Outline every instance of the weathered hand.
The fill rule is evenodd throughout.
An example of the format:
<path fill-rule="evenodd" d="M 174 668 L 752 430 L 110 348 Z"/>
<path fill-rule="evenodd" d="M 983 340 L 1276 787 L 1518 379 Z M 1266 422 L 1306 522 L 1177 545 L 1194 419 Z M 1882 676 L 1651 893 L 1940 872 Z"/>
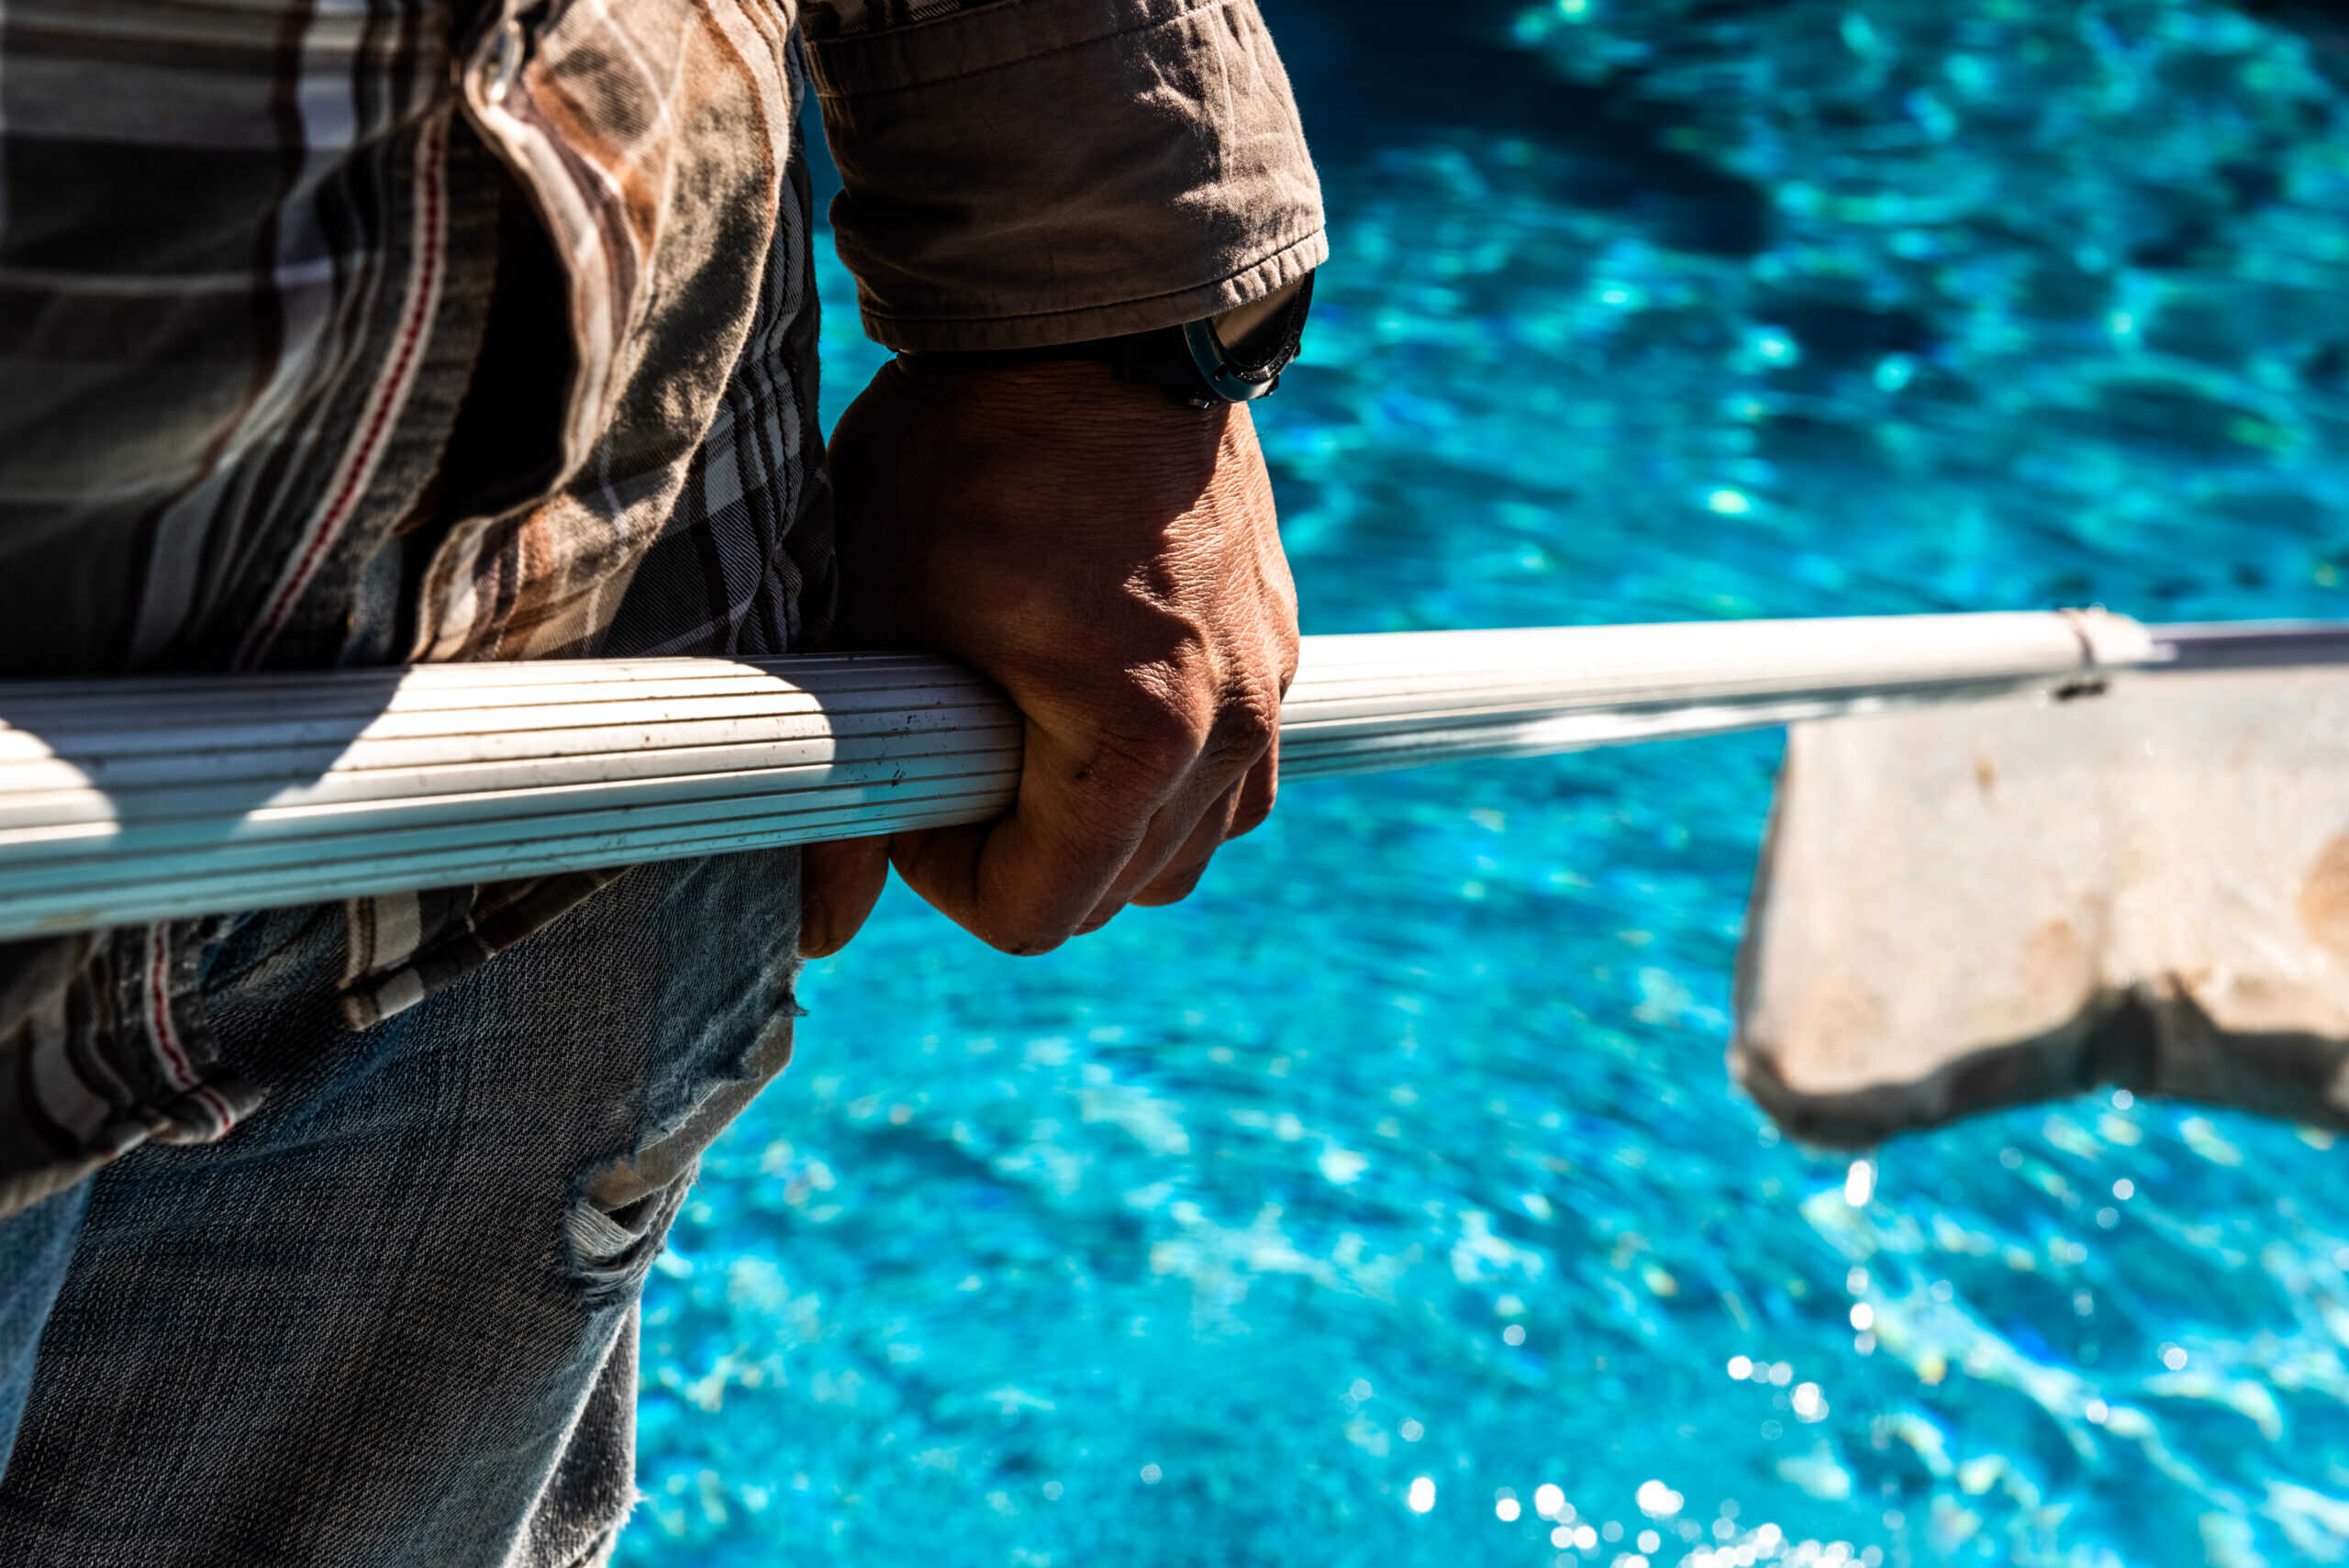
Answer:
<path fill-rule="evenodd" d="M 1260 824 L 1275 803 L 1278 705 L 1297 665 L 1297 610 L 1264 466 L 1244 406 L 1191 410 L 1154 388 L 1119 383 L 1099 364 L 1049 363 L 1002 370 L 887 365 L 842 417 L 829 448 L 842 539 L 841 647 L 923 649 L 961 660 L 1000 684 L 1026 718 L 1025 760 L 1016 804 L 991 823 L 809 847 L 801 951 L 813 956 L 839 950 L 865 919 L 893 862 L 908 885 L 957 922 L 1007 952 L 1039 953 L 1105 923 L 1127 904 L 1169 904 L 1188 895 L 1220 843 Z"/>

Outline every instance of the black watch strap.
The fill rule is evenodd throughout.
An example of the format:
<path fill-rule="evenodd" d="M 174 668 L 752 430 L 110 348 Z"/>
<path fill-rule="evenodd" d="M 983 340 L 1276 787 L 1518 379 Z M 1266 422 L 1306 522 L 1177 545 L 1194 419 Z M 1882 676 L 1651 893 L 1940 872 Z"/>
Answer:
<path fill-rule="evenodd" d="M 1087 361 L 1107 363 L 1119 380 L 1163 386 L 1181 401 L 1204 409 L 1220 402 L 1249 402 L 1275 391 L 1282 374 L 1298 354 L 1313 288 L 1313 274 L 1308 273 L 1277 309 L 1234 345 L 1223 344 L 1211 319 L 1106 339 L 1019 350 L 906 354 L 918 363 L 991 369 L 1047 362 Z"/>

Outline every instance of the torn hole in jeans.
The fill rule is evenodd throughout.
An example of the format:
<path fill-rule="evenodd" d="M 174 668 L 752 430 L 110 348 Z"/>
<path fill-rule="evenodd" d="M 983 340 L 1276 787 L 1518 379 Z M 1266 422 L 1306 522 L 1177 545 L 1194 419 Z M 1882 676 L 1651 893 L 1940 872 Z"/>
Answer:
<path fill-rule="evenodd" d="M 690 1187 L 693 1173 L 689 1169 L 667 1185 L 613 1209 L 607 1209 L 584 1191 L 573 1198 L 563 1226 L 573 1276 L 594 1302 L 626 1294 L 641 1282 L 664 1242 L 669 1229 Z"/>
<path fill-rule="evenodd" d="M 762 1089 L 785 1069 L 792 1053 L 796 1008 L 771 1019 L 728 1074 L 712 1084 L 681 1121 L 649 1140 L 630 1154 L 607 1162 L 586 1174 L 575 1191 L 564 1226 L 573 1275 L 592 1296 L 624 1292 L 640 1283 L 656 1257 L 697 1170 L 701 1155 Z"/>

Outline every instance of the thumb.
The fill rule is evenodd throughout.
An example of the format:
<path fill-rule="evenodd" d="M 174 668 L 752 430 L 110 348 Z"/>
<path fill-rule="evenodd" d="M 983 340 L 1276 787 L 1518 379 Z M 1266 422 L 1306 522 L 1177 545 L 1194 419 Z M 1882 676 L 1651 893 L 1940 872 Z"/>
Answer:
<path fill-rule="evenodd" d="M 885 886 L 888 873 L 888 838 L 885 835 L 803 845 L 801 920 L 797 950 L 802 958 L 828 957 L 847 945 L 866 920 Z"/>

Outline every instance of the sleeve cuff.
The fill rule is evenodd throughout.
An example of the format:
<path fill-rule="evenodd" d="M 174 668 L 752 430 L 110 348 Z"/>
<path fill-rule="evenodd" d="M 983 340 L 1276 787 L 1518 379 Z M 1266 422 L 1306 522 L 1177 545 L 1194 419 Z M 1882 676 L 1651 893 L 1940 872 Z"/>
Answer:
<path fill-rule="evenodd" d="M 857 279 L 865 329 L 884 346 L 905 351 L 970 351 L 1038 347 L 1148 330 L 1215 314 L 1278 290 L 1327 259 L 1319 192 L 1286 76 L 1253 0 L 1004 0 L 927 23 L 809 44 L 812 67 L 842 189 L 830 212 L 841 257 Z"/>

